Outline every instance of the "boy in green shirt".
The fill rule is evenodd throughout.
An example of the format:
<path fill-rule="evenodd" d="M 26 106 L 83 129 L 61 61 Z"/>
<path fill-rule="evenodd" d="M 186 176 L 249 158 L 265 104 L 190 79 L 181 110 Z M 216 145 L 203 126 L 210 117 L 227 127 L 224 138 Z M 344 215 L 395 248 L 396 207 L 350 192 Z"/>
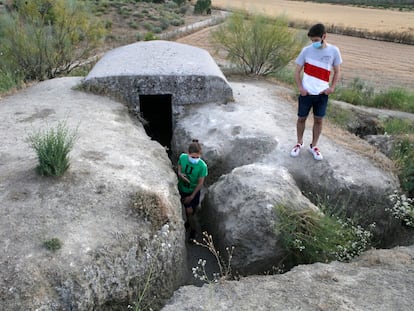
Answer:
<path fill-rule="evenodd" d="M 200 203 L 200 191 L 203 186 L 205 177 L 208 175 L 208 169 L 206 163 L 200 158 L 201 154 L 201 147 L 197 140 L 193 140 L 188 149 L 188 153 L 182 153 L 179 158 L 178 163 L 178 187 L 182 202 L 185 208 L 187 220 L 186 223 L 186 228 L 190 228 L 190 233 L 189 240 L 192 241 L 197 238 L 197 234 L 194 217 L 196 210 Z"/>

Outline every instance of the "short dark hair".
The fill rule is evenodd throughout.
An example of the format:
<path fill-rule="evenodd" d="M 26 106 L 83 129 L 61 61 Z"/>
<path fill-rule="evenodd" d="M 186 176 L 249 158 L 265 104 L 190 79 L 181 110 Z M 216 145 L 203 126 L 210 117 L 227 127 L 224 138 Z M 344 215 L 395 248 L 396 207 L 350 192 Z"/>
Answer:
<path fill-rule="evenodd" d="M 320 23 L 313 25 L 310 29 L 307 35 L 309 36 L 307 37 L 322 37 L 325 33 L 326 35 L 326 30 L 324 25 Z"/>
<path fill-rule="evenodd" d="M 189 145 L 188 152 L 191 153 L 200 153 L 201 151 L 201 147 L 199 143 L 198 139 L 193 139 L 191 144 Z"/>

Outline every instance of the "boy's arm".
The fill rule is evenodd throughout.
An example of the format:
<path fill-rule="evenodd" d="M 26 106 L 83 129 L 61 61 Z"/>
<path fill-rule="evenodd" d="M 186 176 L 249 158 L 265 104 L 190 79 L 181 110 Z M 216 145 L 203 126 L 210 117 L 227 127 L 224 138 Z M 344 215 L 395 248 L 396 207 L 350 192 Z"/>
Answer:
<path fill-rule="evenodd" d="M 178 163 L 177 170 L 178 177 L 185 181 L 185 182 L 190 183 L 190 182 L 187 177 L 183 174 L 182 173 L 182 166 L 179 164 Z"/>
<path fill-rule="evenodd" d="M 295 76 L 295 81 L 297 86 L 300 93 L 300 95 L 304 96 L 308 95 L 308 94 L 307 90 L 303 88 L 301 77 L 301 72 L 303 68 L 303 66 L 296 64 L 294 78 Z"/>

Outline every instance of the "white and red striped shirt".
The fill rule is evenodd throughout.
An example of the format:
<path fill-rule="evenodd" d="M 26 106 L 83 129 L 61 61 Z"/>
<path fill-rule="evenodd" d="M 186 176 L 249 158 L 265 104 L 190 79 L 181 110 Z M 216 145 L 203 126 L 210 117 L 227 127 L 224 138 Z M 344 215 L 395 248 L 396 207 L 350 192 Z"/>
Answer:
<path fill-rule="evenodd" d="M 335 45 L 326 44 L 325 47 L 316 49 L 311 45 L 304 47 L 296 60 L 297 65 L 303 66 L 304 70 L 303 74 L 302 85 L 311 95 L 317 95 L 329 87 L 330 75 L 332 67 L 340 65 L 342 61 L 341 55 L 339 50 Z"/>

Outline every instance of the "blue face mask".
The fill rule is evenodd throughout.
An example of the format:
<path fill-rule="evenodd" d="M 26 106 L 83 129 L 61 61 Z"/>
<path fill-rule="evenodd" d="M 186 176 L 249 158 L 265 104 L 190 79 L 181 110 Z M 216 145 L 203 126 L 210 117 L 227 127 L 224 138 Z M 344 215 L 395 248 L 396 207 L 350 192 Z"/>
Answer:
<path fill-rule="evenodd" d="M 313 42 L 312 45 L 314 48 L 319 49 L 322 45 L 322 41 L 316 41 L 318 42 Z"/>
<path fill-rule="evenodd" d="M 193 158 L 189 156 L 188 155 L 188 159 L 191 164 L 197 164 L 199 162 L 200 158 Z"/>

